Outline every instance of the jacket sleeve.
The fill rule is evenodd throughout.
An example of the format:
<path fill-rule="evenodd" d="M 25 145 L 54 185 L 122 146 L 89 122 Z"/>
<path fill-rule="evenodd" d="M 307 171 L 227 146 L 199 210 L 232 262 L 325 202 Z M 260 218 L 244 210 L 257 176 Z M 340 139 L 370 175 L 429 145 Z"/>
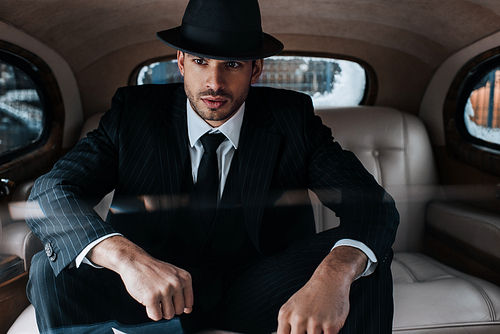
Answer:
<path fill-rule="evenodd" d="M 392 198 L 377 182 L 352 152 L 342 149 L 340 145 L 334 141 L 330 129 L 322 124 L 320 117 L 314 115 L 312 104 L 308 102 L 305 107 L 304 124 L 304 132 L 309 154 L 308 171 L 308 184 L 310 189 L 314 191 L 323 204 L 333 210 L 340 219 L 340 238 L 353 239 L 361 242 L 373 250 L 380 262 L 384 262 L 388 255 L 395 238 L 397 227 L 399 223 L 399 214 Z"/>
<path fill-rule="evenodd" d="M 45 250 L 56 275 L 69 265 L 86 246 L 93 241 L 105 235 L 116 232 L 111 226 L 102 220 L 93 208 L 104 196 L 115 188 L 118 168 L 118 140 L 123 97 L 119 89 L 113 98 L 111 110 L 102 117 L 99 127 L 84 138 L 67 154 L 58 161 L 51 171 L 37 179 L 30 194 L 28 207 L 38 207 L 42 210 L 27 210 L 26 217 L 28 225 L 44 244 Z"/>

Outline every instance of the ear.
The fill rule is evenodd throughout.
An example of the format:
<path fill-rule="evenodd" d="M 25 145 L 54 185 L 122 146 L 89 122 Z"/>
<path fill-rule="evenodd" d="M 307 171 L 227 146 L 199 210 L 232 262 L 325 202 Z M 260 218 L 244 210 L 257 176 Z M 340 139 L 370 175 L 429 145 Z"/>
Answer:
<path fill-rule="evenodd" d="M 182 76 L 184 76 L 184 64 L 185 56 L 184 52 L 182 52 L 178 50 L 177 53 L 178 67 Z"/>
<path fill-rule="evenodd" d="M 255 61 L 255 63 L 252 68 L 251 84 L 253 84 L 257 81 L 261 74 L 263 69 L 263 59 L 259 59 Z"/>

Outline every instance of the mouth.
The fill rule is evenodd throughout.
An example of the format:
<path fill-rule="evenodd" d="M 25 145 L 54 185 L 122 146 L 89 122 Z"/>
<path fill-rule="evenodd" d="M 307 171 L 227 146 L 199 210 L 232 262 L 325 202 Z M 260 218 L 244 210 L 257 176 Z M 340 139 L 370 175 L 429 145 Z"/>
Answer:
<path fill-rule="evenodd" d="M 226 104 L 229 101 L 225 99 L 220 97 L 214 97 L 208 96 L 210 97 L 205 97 L 201 99 L 206 106 L 212 109 L 216 109 L 220 108 Z"/>

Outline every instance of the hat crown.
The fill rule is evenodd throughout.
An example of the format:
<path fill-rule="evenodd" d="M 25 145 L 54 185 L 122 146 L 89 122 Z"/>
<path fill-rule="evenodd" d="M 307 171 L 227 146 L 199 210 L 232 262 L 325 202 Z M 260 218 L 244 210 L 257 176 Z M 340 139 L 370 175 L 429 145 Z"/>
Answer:
<path fill-rule="evenodd" d="M 157 37 L 168 45 L 178 50 L 198 56 L 221 60 L 253 60 L 268 57 L 278 53 L 283 49 L 283 44 L 272 36 L 262 31 L 260 10 L 258 0 L 190 0 L 184 14 L 181 26 L 158 32 Z"/>
<path fill-rule="evenodd" d="M 188 4 L 182 20 L 184 24 L 212 31 L 227 32 L 262 32 L 261 23 L 260 8 L 257 0 L 191 0 Z"/>

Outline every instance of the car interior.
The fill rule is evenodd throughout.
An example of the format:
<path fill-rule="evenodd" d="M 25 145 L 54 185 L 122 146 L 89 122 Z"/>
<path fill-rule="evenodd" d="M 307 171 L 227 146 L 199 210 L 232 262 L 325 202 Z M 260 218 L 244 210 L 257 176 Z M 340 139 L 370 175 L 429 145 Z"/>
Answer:
<path fill-rule="evenodd" d="M 300 89 L 312 96 L 315 110 L 343 148 L 352 151 L 367 169 L 395 200 L 401 219 L 393 249 L 394 314 L 393 333 L 500 333 L 500 2 L 491 0 L 354 1 L 340 0 L 259 0 L 263 30 L 280 39 L 285 45 L 284 51 L 274 59 L 265 60 L 262 84 L 287 89 Z M 44 247 L 25 222 L 26 201 L 35 179 L 49 170 L 57 160 L 98 125 L 100 117 L 110 108 L 111 98 L 118 87 L 148 83 L 159 84 L 178 80 L 175 61 L 176 51 L 157 40 L 155 32 L 180 25 L 188 0 L 111 0 L 103 1 L 3 0 L 0 4 L 0 334 L 38 333 L 34 310 L 25 296 L 31 257 Z M 318 232 L 339 225 L 338 218 L 310 192 Z M 344 84 L 349 76 L 361 78 L 355 99 L 339 102 L 355 88 Z M 112 192 L 95 209 L 104 219 L 110 207 Z M 336 90 L 332 103 L 321 98 Z M 362 69 L 362 75 L 350 70 L 354 65 Z M 318 74 L 325 69 L 333 71 L 329 75 Z M 215 329 L 206 333 L 228 333 Z"/>

